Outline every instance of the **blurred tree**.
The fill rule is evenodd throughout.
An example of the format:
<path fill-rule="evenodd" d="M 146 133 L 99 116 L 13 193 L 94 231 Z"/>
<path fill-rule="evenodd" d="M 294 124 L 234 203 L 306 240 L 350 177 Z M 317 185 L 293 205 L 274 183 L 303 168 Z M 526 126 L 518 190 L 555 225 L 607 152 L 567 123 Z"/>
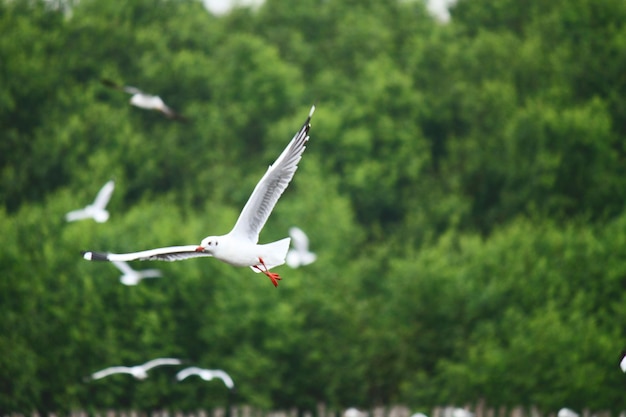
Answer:
<path fill-rule="evenodd" d="M 0 409 L 20 412 L 164 408 L 194 410 L 238 403 L 274 409 L 311 410 L 322 401 L 331 409 L 404 403 L 423 407 L 484 399 L 497 405 L 535 404 L 548 411 L 565 403 L 593 409 L 624 408 L 624 380 L 613 362 L 626 329 L 614 320 L 625 315 L 626 235 L 624 209 L 624 53 L 626 2 L 615 0 L 561 2 L 459 1 L 448 24 L 430 19 L 422 1 L 269 1 L 257 11 L 242 9 L 220 18 L 208 14 L 197 0 L 133 0 L 128 2 L 0 1 L 0 233 L 7 243 L 0 255 Z M 294 224 L 307 232 L 319 260 L 301 269 L 276 268 L 285 278 L 277 290 L 262 276 L 209 259 L 133 265 L 162 268 L 165 277 L 132 287 L 122 286 L 113 265 L 84 262 L 79 253 L 83 248 L 119 252 L 198 242 L 208 234 L 228 233 L 260 177 L 300 126 L 312 102 L 317 104 L 310 140 L 299 170 L 261 234 L 261 242 L 283 238 Z M 221 385 L 197 380 L 174 384 L 174 368 L 160 369 L 144 382 L 123 376 L 84 383 L 87 374 L 110 365 L 141 363 L 156 356 L 176 356 L 203 367 L 222 368 L 233 376 L 239 393 L 233 397 Z M 157 94 L 190 120 L 183 124 L 131 106 L 128 94 L 102 86 L 103 77 Z M 109 223 L 64 223 L 63 213 L 90 203 L 101 183 L 116 180 Z"/>

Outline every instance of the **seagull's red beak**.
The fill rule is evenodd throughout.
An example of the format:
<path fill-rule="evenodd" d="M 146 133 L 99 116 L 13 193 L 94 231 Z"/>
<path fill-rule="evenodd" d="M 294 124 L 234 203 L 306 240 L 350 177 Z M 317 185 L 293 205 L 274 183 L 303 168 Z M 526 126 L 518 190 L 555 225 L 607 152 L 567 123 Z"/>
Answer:
<path fill-rule="evenodd" d="M 195 252 L 204 252 L 204 247 L 200 246 L 198 246 L 195 250 Z"/>

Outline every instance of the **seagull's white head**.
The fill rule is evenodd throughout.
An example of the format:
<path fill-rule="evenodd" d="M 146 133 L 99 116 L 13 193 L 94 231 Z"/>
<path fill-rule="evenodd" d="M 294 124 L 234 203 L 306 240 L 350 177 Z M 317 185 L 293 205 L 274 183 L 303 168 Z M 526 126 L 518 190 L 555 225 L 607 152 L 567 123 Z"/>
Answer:
<path fill-rule="evenodd" d="M 196 248 L 196 252 L 205 252 L 210 254 L 214 254 L 214 252 L 218 249 L 219 245 L 219 237 L 214 236 L 210 236 L 203 239 L 200 244 L 201 245 Z"/>

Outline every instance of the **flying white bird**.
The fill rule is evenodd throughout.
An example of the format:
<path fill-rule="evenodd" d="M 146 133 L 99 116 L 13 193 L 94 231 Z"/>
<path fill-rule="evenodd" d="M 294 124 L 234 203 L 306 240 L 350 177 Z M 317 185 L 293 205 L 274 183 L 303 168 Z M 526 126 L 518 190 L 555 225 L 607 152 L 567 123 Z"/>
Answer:
<path fill-rule="evenodd" d="M 286 259 L 286 264 L 292 268 L 296 268 L 310 264 L 316 260 L 316 254 L 309 251 L 309 241 L 307 235 L 300 229 L 296 227 L 289 228 L 289 234 L 291 238 L 291 243 L 293 248 L 288 251 Z"/>
<path fill-rule="evenodd" d="M 65 217 L 68 222 L 91 218 L 100 223 L 106 222 L 109 217 L 109 212 L 105 209 L 110 199 L 114 189 L 114 181 L 110 180 L 101 188 L 92 204 L 86 206 L 85 208 L 68 212 Z"/>
<path fill-rule="evenodd" d="M 167 117 L 174 120 L 187 121 L 187 119 L 170 108 L 164 102 L 159 96 L 146 93 L 136 87 L 130 86 L 121 86 L 110 80 L 106 79 L 101 79 L 102 83 L 107 86 L 119 90 L 121 90 L 131 95 L 130 104 L 137 107 L 148 110 L 155 110 L 160 112 Z"/>
<path fill-rule="evenodd" d="M 162 276 L 161 271 L 157 269 L 135 270 L 126 262 L 122 261 L 115 261 L 111 262 L 124 274 L 120 278 L 120 280 L 124 285 L 131 286 L 137 285 L 142 279 L 149 278 L 157 278 Z"/>
<path fill-rule="evenodd" d="M 352 407 L 346 409 L 343 414 L 343 417 L 367 417 L 368 414 L 365 412 L 363 412 L 356 408 Z"/>
<path fill-rule="evenodd" d="M 195 375 L 206 381 L 210 381 L 214 378 L 218 378 L 222 380 L 226 386 L 230 389 L 234 388 L 234 383 L 230 376 L 225 372 L 221 370 L 216 370 L 204 369 L 197 367 L 189 367 L 182 370 L 177 373 L 176 378 L 179 382 L 183 380 L 190 376 Z"/>
<path fill-rule="evenodd" d="M 562 408 L 558 411 L 557 416 L 558 417 L 579 417 L 579 414 L 572 410 L 568 408 Z"/>
<path fill-rule="evenodd" d="M 444 408 L 443 413 L 443 417 L 474 417 L 474 413 L 472 413 L 469 411 L 465 409 L 452 406 L 448 406 Z"/>
<path fill-rule="evenodd" d="M 473 417 L 476 415 L 475 414 L 465 409 L 461 408 L 454 408 L 453 412 L 452 413 L 453 417 Z"/>
<path fill-rule="evenodd" d="M 178 365 L 183 364 L 181 360 L 174 358 L 159 358 L 147 362 L 141 365 L 129 367 L 123 366 L 116 366 L 107 368 L 94 373 L 90 377 L 95 380 L 103 378 L 111 375 L 120 373 L 129 374 L 136 378 L 141 380 L 146 379 L 148 375 L 147 372 L 154 367 L 166 365 Z"/>
<path fill-rule="evenodd" d="M 203 239 L 199 245 L 175 246 L 122 254 L 87 251 L 82 253 L 85 259 L 93 261 L 114 261 L 157 260 L 174 261 L 197 257 L 210 256 L 234 266 L 250 267 L 256 272 L 261 272 L 267 276 L 277 288 L 280 274 L 270 272 L 270 268 L 284 264 L 290 243 L 290 237 L 266 244 L 258 244 L 259 234 L 278 200 L 294 176 L 309 137 L 310 121 L 315 109 L 314 105 L 310 111 L 306 121 L 274 163 L 269 167 L 249 198 L 233 228 L 228 234 L 220 236 L 209 236 Z"/>
<path fill-rule="evenodd" d="M 626 351 L 625 349 L 622 353 L 620 361 L 620 366 L 623 372 L 626 372 Z"/>

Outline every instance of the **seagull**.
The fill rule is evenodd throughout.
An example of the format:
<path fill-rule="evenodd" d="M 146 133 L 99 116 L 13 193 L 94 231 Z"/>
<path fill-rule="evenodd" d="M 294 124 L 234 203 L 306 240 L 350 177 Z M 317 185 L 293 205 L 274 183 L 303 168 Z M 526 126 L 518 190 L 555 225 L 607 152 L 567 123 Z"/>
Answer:
<path fill-rule="evenodd" d="M 444 416 L 455 417 L 474 417 L 475 414 L 465 409 L 456 407 L 446 407 L 444 410 Z"/>
<path fill-rule="evenodd" d="M 229 389 L 234 389 L 234 383 L 230 376 L 225 372 L 221 370 L 216 370 L 204 369 L 197 367 L 189 367 L 179 371 L 176 375 L 176 380 L 181 381 L 192 375 L 196 375 L 206 381 L 210 381 L 214 378 L 220 378 Z"/>
<path fill-rule="evenodd" d="M 148 94 L 137 88 L 132 86 L 121 86 L 110 80 L 106 79 L 102 79 L 101 82 L 106 86 L 114 89 L 121 90 L 131 95 L 130 104 L 137 107 L 148 110 L 155 110 L 160 112 L 167 117 L 174 120 L 187 121 L 187 118 L 177 113 L 165 104 L 163 100 L 159 96 Z"/>
<path fill-rule="evenodd" d="M 623 351 L 622 352 L 620 362 L 620 366 L 623 372 L 626 372 L 626 350 L 625 350 Z"/>
<path fill-rule="evenodd" d="M 278 200 L 294 176 L 309 137 L 310 121 L 315 109 L 313 105 L 305 122 L 274 163 L 270 165 L 250 196 L 233 228 L 228 234 L 220 236 L 209 236 L 203 239 L 199 245 L 174 246 L 122 254 L 88 251 L 83 252 L 84 259 L 92 261 L 114 261 L 157 260 L 174 261 L 197 257 L 212 257 L 234 266 L 242 267 L 249 266 L 254 272 L 266 274 L 276 288 L 281 278 L 279 274 L 270 272 L 270 268 L 284 264 L 290 243 L 290 237 L 266 244 L 258 244 L 259 234 Z"/>
<path fill-rule="evenodd" d="M 159 358 L 147 362 L 141 365 L 129 367 L 123 366 L 116 366 L 107 368 L 94 373 L 90 377 L 95 380 L 103 378 L 115 374 L 122 373 L 131 375 L 137 379 L 142 380 L 146 379 L 148 375 L 147 371 L 155 367 L 165 365 L 179 365 L 183 363 L 180 359 L 172 358 Z"/>
<path fill-rule="evenodd" d="M 343 414 L 343 417 L 367 417 L 367 413 L 363 412 L 358 409 L 354 407 L 349 407 L 351 408 L 346 409 Z"/>
<path fill-rule="evenodd" d="M 296 227 L 289 228 L 289 234 L 292 240 L 293 249 L 290 249 L 287 254 L 286 261 L 287 265 L 292 268 L 296 268 L 310 264 L 316 260 L 316 254 L 308 250 L 309 246 L 309 241 L 307 235 L 300 229 Z"/>
<path fill-rule="evenodd" d="M 120 278 L 120 280 L 124 285 L 131 286 L 137 285 L 142 279 L 147 278 L 157 278 L 162 276 L 161 270 L 155 269 L 150 269 L 142 270 L 138 271 L 133 269 L 127 262 L 121 261 L 115 261 L 111 262 L 124 274 Z"/>
<path fill-rule="evenodd" d="M 109 217 L 109 213 L 105 209 L 111 197 L 114 187 L 114 181 L 110 180 L 101 188 L 92 204 L 86 206 L 85 208 L 68 212 L 65 217 L 68 222 L 89 218 L 93 218 L 97 223 L 103 223 L 107 221 Z"/>
<path fill-rule="evenodd" d="M 568 408 L 562 408 L 558 411 L 557 416 L 558 417 L 579 417 L 579 414 L 572 410 Z"/>

